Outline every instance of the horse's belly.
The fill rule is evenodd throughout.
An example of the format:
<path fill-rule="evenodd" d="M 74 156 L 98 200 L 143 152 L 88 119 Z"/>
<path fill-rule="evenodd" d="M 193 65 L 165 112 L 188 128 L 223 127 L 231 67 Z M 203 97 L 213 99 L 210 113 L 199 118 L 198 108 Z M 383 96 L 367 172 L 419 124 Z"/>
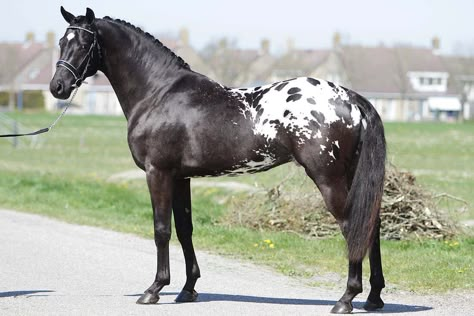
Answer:
<path fill-rule="evenodd" d="M 268 170 L 274 167 L 290 161 L 294 158 L 284 147 L 275 145 L 271 146 L 265 145 L 252 148 L 242 148 L 237 145 L 228 148 L 224 151 L 218 151 L 208 152 L 203 159 L 193 159 L 191 156 L 183 160 L 182 169 L 189 177 L 224 176 L 222 175 L 235 176 L 259 172 Z"/>

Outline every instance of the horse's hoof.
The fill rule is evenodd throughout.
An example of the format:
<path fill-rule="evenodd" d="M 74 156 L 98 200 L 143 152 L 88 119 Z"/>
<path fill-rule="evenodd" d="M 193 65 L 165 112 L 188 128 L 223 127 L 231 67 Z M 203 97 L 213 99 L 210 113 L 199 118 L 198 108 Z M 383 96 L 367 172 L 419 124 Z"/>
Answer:
<path fill-rule="evenodd" d="M 379 297 L 379 299 L 374 301 L 372 300 L 367 299 L 367 300 L 364 306 L 364 309 L 368 311 L 374 311 L 380 309 L 381 309 L 384 307 L 384 303 Z"/>
<path fill-rule="evenodd" d="M 145 292 L 137 301 L 136 303 L 139 304 L 156 304 L 159 300 L 159 295 L 148 292 Z"/>
<path fill-rule="evenodd" d="M 194 289 L 192 292 L 183 289 L 177 297 L 176 296 L 175 302 L 179 303 L 194 302 L 197 300 L 198 294 Z"/>
<path fill-rule="evenodd" d="M 336 314 L 349 314 L 352 312 L 353 308 L 351 303 L 344 303 L 340 301 L 339 300 L 331 310 L 331 313 Z"/>

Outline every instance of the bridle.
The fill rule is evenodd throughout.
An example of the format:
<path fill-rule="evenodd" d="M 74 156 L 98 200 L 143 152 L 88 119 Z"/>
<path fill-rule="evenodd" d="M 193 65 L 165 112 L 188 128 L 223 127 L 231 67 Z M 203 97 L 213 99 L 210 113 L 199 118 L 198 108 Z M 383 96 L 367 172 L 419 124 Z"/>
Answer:
<path fill-rule="evenodd" d="M 70 62 L 61 59 L 56 62 L 56 67 L 62 67 L 68 70 L 75 78 L 75 83 L 71 86 L 75 88 L 80 86 L 82 83 L 86 83 L 84 81 L 86 73 L 93 55 L 94 48 L 97 48 L 98 53 L 100 58 L 100 48 L 97 41 L 97 33 L 85 28 L 77 26 L 70 26 L 66 29 L 77 29 L 92 34 L 94 38 L 92 43 L 87 54 L 82 60 L 78 67 L 73 66 Z M 85 62 L 86 64 L 81 74 L 78 73 L 80 69 Z"/>

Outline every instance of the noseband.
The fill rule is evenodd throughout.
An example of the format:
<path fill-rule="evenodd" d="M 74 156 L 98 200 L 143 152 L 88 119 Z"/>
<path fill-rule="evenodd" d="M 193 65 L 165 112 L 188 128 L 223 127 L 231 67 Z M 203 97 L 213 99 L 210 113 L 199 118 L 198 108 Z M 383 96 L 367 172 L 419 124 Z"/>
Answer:
<path fill-rule="evenodd" d="M 75 78 L 75 82 L 71 87 L 79 87 L 84 82 L 85 76 L 93 54 L 93 51 L 96 46 L 99 51 L 99 48 L 97 40 L 97 36 L 96 32 L 94 32 L 85 28 L 80 27 L 76 26 L 70 26 L 66 29 L 76 29 L 84 31 L 89 33 L 93 35 L 94 37 L 93 43 L 92 43 L 86 56 L 82 60 L 78 67 L 73 66 L 70 62 L 61 59 L 56 62 L 56 67 L 62 67 L 68 70 Z M 83 65 L 85 62 L 86 64 L 81 74 L 79 74 L 79 70 Z"/>

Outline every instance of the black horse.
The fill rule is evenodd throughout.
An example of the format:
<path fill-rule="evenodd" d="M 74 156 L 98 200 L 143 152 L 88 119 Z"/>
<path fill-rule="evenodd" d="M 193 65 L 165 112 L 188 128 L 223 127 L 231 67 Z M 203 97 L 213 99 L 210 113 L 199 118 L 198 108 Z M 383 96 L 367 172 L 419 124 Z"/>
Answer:
<path fill-rule="evenodd" d="M 171 216 L 174 215 L 177 235 L 184 253 L 187 280 L 176 302 L 188 302 L 197 300 L 195 284 L 200 275 L 192 241 L 190 178 L 260 172 L 291 161 L 298 162 L 320 190 L 328 209 L 338 221 L 348 246 L 349 272 L 346 292 L 331 310 L 335 313 L 348 313 L 352 311 L 352 300 L 362 289 L 362 260 L 369 249 L 371 274 L 370 278 L 371 290 L 364 308 L 371 310 L 382 308 L 384 304 L 380 297 L 384 282 L 381 263 L 379 237 L 380 221 L 379 214 L 383 189 L 386 148 L 382 122 L 374 108 L 365 98 L 350 90 L 323 80 L 303 77 L 291 79 L 259 87 L 235 89 L 223 86 L 205 76 L 191 70 L 187 64 L 152 36 L 127 22 L 106 17 L 99 20 L 89 8 L 84 16 L 75 16 L 61 7 L 61 13 L 69 25 L 64 36 L 60 41 L 60 58 L 56 72 L 50 84 L 50 90 L 56 98 L 67 99 L 75 87 L 80 86 L 83 80 L 100 70 L 106 75 L 113 87 L 128 122 L 128 142 L 134 160 L 138 166 L 145 171 L 153 208 L 155 241 L 157 249 L 157 272 L 154 282 L 138 300 L 140 304 L 158 303 L 160 290 L 170 283 L 169 260 L 169 242 L 171 234 Z"/>

